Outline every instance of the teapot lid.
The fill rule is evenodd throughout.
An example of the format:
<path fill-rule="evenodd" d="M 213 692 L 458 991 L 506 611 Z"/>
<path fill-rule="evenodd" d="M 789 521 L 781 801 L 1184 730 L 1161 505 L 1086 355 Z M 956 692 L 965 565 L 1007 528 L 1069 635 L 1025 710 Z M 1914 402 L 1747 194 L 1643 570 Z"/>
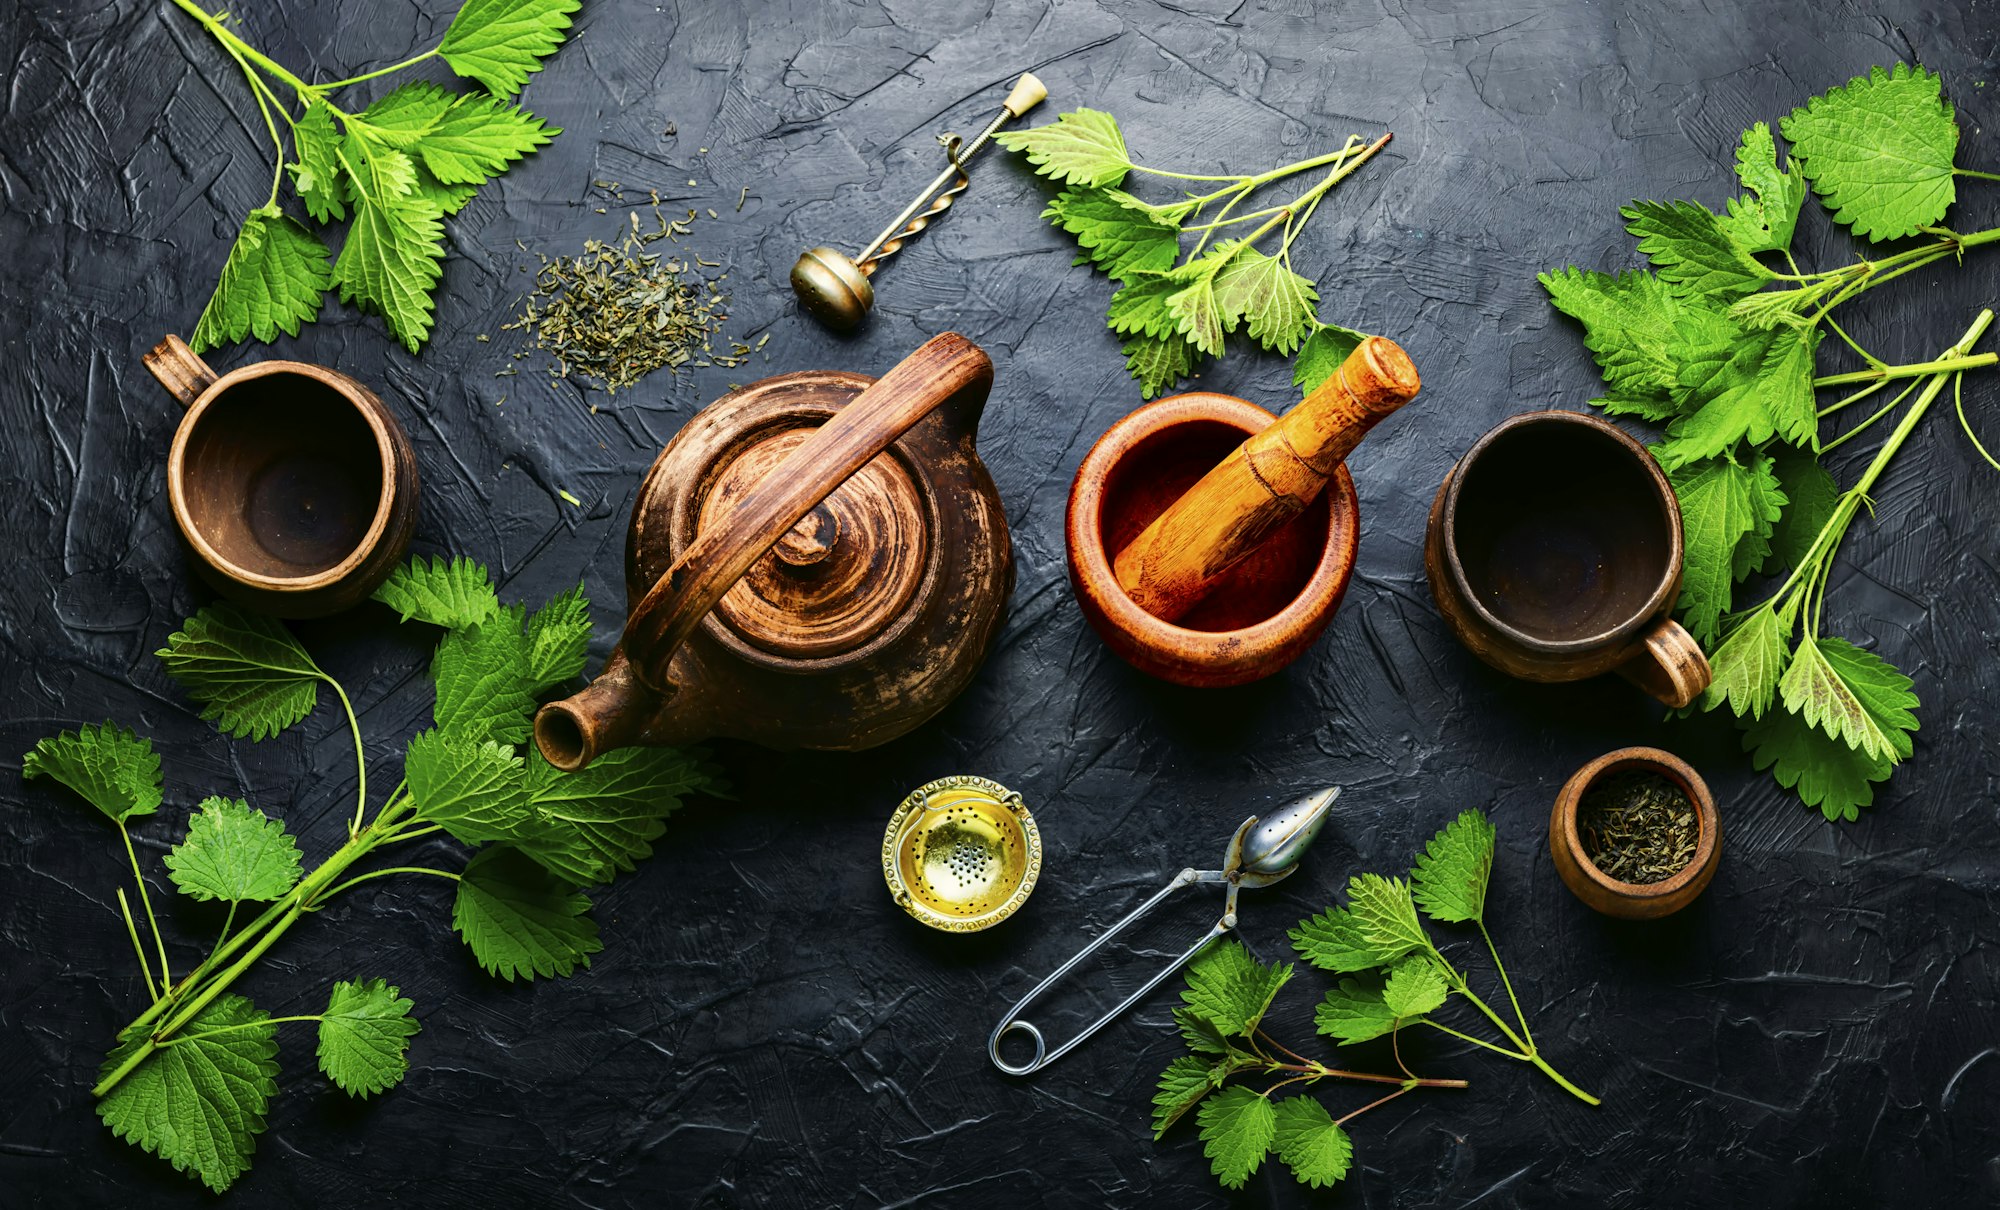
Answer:
<path fill-rule="evenodd" d="M 898 456 L 889 451 L 876 456 L 806 515 L 725 594 L 714 613 L 731 632 L 756 649 L 784 658 L 817 660 L 844 655 L 870 643 L 903 616 L 925 577 L 931 554 L 931 519 L 927 492 Z M 732 451 L 736 455 L 714 472 L 698 513 L 697 530 L 707 530 L 783 463 L 813 433 L 812 427 L 795 427 L 759 435 Z"/>

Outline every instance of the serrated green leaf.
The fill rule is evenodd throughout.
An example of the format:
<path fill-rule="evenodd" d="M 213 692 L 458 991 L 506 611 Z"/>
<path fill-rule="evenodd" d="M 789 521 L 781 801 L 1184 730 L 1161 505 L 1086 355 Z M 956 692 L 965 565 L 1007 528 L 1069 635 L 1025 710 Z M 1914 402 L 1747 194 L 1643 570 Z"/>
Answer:
<path fill-rule="evenodd" d="M 1273 352 L 1290 356 L 1312 331 L 1314 308 L 1319 299 L 1312 282 L 1291 270 L 1284 258 L 1267 256 L 1253 247 L 1243 246 L 1215 277 L 1214 291 L 1226 325 L 1232 331 L 1237 321 L 1246 321 L 1249 336 Z"/>
<path fill-rule="evenodd" d="M 116 824 L 155 812 L 163 799 L 160 761 L 150 741 L 107 720 L 104 724 L 80 726 L 75 733 L 67 731 L 40 740 L 23 756 L 22 773 L 26 780 L 46 775 L 78 794 Z"/>
<path fill-rule="evenodd" d="M 1873 783 L 1888 779 L 1894 766 L 1889 760 L 1872 756 L 1832 737 L 1786 709 L 1770 709 L 1761 720 L 1738 719 L 1744 732 L 1743 746 L 1759 770 L 1769 769 L 1782 787 L 1795 790 L 1807 805 L 1819 808 L 1829 821 L 1856 821 L 1859 817 L 1859 808 L 1873 804 Z"/>
<path fill-rule="evenodd" d="M 526 84 L 528 76 L 543 69 L 541 61 L 560 47 L 581 0 L 465 0 L 442 39 L 437 52 L 457 75 L 478 81 L 495 94 L 510 98 Z"/>
<path fill-rule="evenodd" d="M 294 187 L 312 218 L 322 223 L 346 218 L 345 194 L 338 154 L 341 135 L 336 127 L 331 107 L 323 100 L 314 100 L 293 128 L 293 142 L 297 160 L 288 166 L 293 178 Z"/>
<path fill-rule="evenodd" d="M 1258 1092 L 1241 1085 L 1226 1087 L 1202 1102 L 1197 1111 L 1205 1153 L 1211 1161 L 1212 1171 L 1225 1188 L 1240 1189 L 1265 1159 L 1275 1138 L 1276 1118 L 1271 1102 Z"/>
<path fill-rule="evenodd" d="M 327 1009 L 318 1024 L 318 1058 L 321 1071 L 348 1095 L 365 1098 L 400 1083 L 407 1071 L 409 1040 L 420 1031 L 421 1025 L 410 1015 L 414 1003 L 381 978 L 365 981 L 341 981 L 334 984 Z"/>
<path fill-rule="evenodd" d="M 1760 718 L 1770 706 L 1791 651 L 1786 641 L 1791 627 L 1778 613 L 1773 602 L 1767 602 L 1736 623 L 1709 657 L 1714 679 L 1702 698 L 1702 709 L 1713 709 L 1726 702 L 1737 715 Z"/>
<path fill-rule="evenodd" d="M 1830 278 L 1825 281 L 1798 288 L 1771 290 L 1746 295 L 1730 306 L 1727 313 L 1729 319 L 1750 330 L 1767 331 L 1780 326 L 1801 327 L 1807 323 L 1803 313 L 1816 305 L 1841 283 L 1839 278 Z"/>
<path fill-rule="evenodd" d="M 409 743 L 404 771 L 417 817 L 442 825 L 456 838 L 468 844 L 516 840 L 539 833 L 528 799 L 528 782 L 522 758 L 498 742 L 449 733 L 441 728 L 422 732 Z"/>
<path fill-rule="evenodd" d="M 394 133 L 406 140 L 395 144 L 419 161 L 443 186 L 477 186 L 487 181 L 527 154 L 548 143 L 555 133 L 534 115 L 495 98 L 477 94 L 452 94 L 426 81 L 404 85 L 373 104 L 361 115 L 361 120 Z"/>
<path fill-rule="evenodd" d="M 1352 1148 L 1349 1138 L 1319 1102 L 1308 1096 L 1292 1096 L 1276 1103 L 1274 1145 L 1280 1160 L 1288 1166 L 1299 1181 L 1313 1188 L 1331 1187 L 1346 1176 L 1351 1166 Z"/>
<path fill-rule="evenodd" d="M 1751 529 L 1738 543 L 1730 558 L 1733 579 L 1740 581 L 1763 567 L 1771 551 L 1770 538 L 1787 502 L 1776 476 L 1772 455 L 1762 452 L 1752 453 L 1748 461 L 1747 499 L 1752 523 Z"/>
<path fill-rule="evenodd" d="M 1669 479 L 1679 500 L 1683 533 L 1683 574 L 1678 609 L 1683 625 L 1704 645 L 1714 640 L 1720 617 L 1729 610 L 1733 590 L 1735 550 L 1758 523 L 1750 483 L 1754 472 L 1726 458 L 1719 457 L 1669 470 Z"/>
<path fill-rule="evenodd" d="M 1678 414 L 1678 406 L 1669 396 L 1640 398 L 1603 397 L 1591 399 L 1589 405 L 1602 409 L 1607 415 L 1622 416 L 1635 416 L 1653 423 L 1662 423 L 1670 420 Z"/>
<path fill-rule="evenodd" d="M 1680 411 L 1677 393 L 1684 348 L 1705 343 L 1700 332 L 1681 333 L 1682 323 L 1708 329 L 1728 326 L 1717 311 L 1703 302 L 1681 299 L 1659 277 L 1639 271 L 1615 276 L 1569 268 L 1557 273 L 1542 273 L 1538 278 L 1557 309 L 1582 323 L 1586 345 L 1598 363 L 1608 390 L 1616 399 L 1648 402 L 1664 417 Z"/>
<path fill-rule="evenodd" d="M 1215 1063 L 1185 1054 L 1173 1060 L 1162 1074 L 1153 1099 L 1153 1126 L 1156 1141 L 1216 1086 L 1210 1075 Z"/>
<path fill-rule="evenodd" d="M 269 343 L 281 332 L 295 337 L 303 323 L 316 318 L 333 276 L 326 245 L 297 222 L 271 206 L 253 211 L 245 218 L 223 268 L 215 290 L 196 323 L 188 345 L 198 354 L 250 337 Z"/>
<path fill-rule="evenodd" d="M 1349 908 L 1365 939 L 1389 962 L 1413 950 L 1429 949 L 1429 942 L 1417 915 L 1409 884 L 1399 878 L 1388 878 L 1375 874 L 1361 874 L 1351 878 L 1348 889 Z"/>
<path fill-rule="evenodd" d="M 1344 978 L 1327 995 L 1315 1011 L 1315 1022 L 1318 1032 L 1346 1044 L 1368 1041 L 1394 1031 L 1398 1023 L 1396 1015 L 1384 1002 L 1381 992 L 1352 978 Z"/>
<path fill-rule="evenodd" d="M 1306 394 L 1312 393 L 1336 372 L 1349 355 L 1366 339 L 1366 334 L 1335 325 L 1318 323 L 1301 344 L 1294 363 L 1294 383 Z"/>
<path fill-rule="evenodd" d="M 380 97 L 348 122 L 349 131 L 360 129 L 371 139 L 381 145 L 411 152 L 431 132 L 437 128 L 456 98 L 434 84 L 427 82 L 411 82 L 398 87 Z"/>
<path fill-rule="evenodd" d="M 591 631 L 589 603 L 581 584 L 558 595 L 528 617 L 529 677 L 536 693 L 567 681 L 581 673 L 584 668 Z"/>
<path fill-rule="evenodd" d="M 477 852 L 460 877 L 452 922 L 483 968 L 508 980 L 570 975 L 577 965 L 590 966 L 589 955 L 602 949 L 596 925 L 587 916 L 589 898 L 548 873 L 542 866 L 512 848 L 497 845 Z"/>
<path fill-rule="evenodd" d="M 1687 292 L 1725 302 L 1758 289 L 1774 275 L 1742 246 L 1718 216 L 1696 203 L 1684 201 L 1665 203 L 1638 200 L 1620 211 L 1628 221 L 1627 231 L 1639 239 L 1639 249 L 1651 259 L 1661 279 Z"/>
<path fill-rule="evenodd" d="M 1767 123 L 1759 122 L 1742 133 L 1736 153 L 1736 175 L 1752 196 L 1729 199 L 1725 225 L 1736 242 L 1752 251 L 1783 251 L 1790 246 L 1807 187 L 1795 164 L 1783 170 L 1777 166 L 1777 147 Z"/>
<path fill-rule="evenodd" d="M 1305 961 L 1321 969 L 1341 973 L 1373 969 L 1393 960 L 1396 955 L 1378 946 L 1364 934 L 1360 924 L 1348 910 L 1340 907 L 1330 907 L 1321 913 L 1302 921 L 1288 933 L 1296 951 Z"/>
<path fill-rule="evenodd" d="M 1433 960 L 1426 954 L 1413 954 L 1406 957 L 1391 970 L 1384 985 L 1381 998 L 1385 1007 L 1399 1020 L 1414 1018 L 1433 1011 L 1444 1003 L 1449 991 L 1444 978 Z"/>
<path fill-rule="evenodd" d="M 1084 108 L 1061 114 L 1055 122 L 1028 129 L 1002 132 L 995 139 L 1008 150 L 1024 153 L 1037 173 L 1068 184 L 1083 186 L 1118 186 L 1133 166 L 1117 123 L 1110 113 Z"/>
<path fill-rule="evenodd" d="M 1181 997 L 1189 1010 L 1213 1023 L 1224 1036 L 1247 1036 L 1256 1028 L 1278 991 L 1290 978 L 1293 968 L 1288 964 L 1260 964 L 1241 943 L 1233 940 L 1220 940 L 1208 947 L 1189 968 L 1187 987 Z"/>
<path fill-rule="evenodd" d="M 1670 425 L 1667 442 L 1658 453 L 1663 466 L 1670 471 L 1730 451 L 1739 441 L 1762 442 L 1775 435 L 1792 444 L 1815 446 L 1817 419 L 1812 383 L 1815 351 L 1820 337 L 1817 329 L 1781 327 L 1766 332 L 1746 333 L 1739 343 L 1715 356 L 1695 355 L 1683 363 L 1682 382 L 1687 401 L 1697 407 Z"/>
<path fill-rule="evenodd" d="M 1836 637 L 1816 637 L 1809 633 L 1803 635 L 1778 686 L 1785 708 L 1826 733 L 1876 759 L 1895 762 L 1910 755 L 1917 722 L 1910 710 L 1919 703 L 1909 688 L 1912 682 L 1881 658 Z"/>
<path fill-rule="evenodd" d="M 1179 252 L 1178 226 L 1163 219 L 1158 211 L 1119 189 L 1074 187 L 1058 195 L 1040 215 L 1074 236 L 1083 252 L 1080 256 L 1117 280 L 1124 281 L 1137 271 L 1163 272 L 1173 268 Z"/>
<path fill-rule="evenodd" d="M 277 620 L 220 603 L 202 608 L 167 639 L 167 646 L 156 652 L 171 677 L 203 707 L 201 716 L 229 735 L 261 741 L 306 718 L 316 704 L 321 671 L 288 629 Z"/>
<path fill-rule="evenodd" d="M 341 159 L 347 169 L 353 217 L 344 246 L 334 265 L 334 278 L 344 302 L 353 302 L 383 317 L 391 332 L 414 354 L 429 336 L 433 320 L 432 291 L 439 279 L 443 232 L 439 208 L 417 190 L 417 167 L 406 153 L 377 143 L 352 130 L 342 144 Z"/>
<path fill-rule="evenodd" d="M 1142 397 L 1149 399 L 1159 396 L 1164 390 L 1192 372 L 1199 356 L 1195 348 L 1179 335 L 1155 337 L 1138 334 L 1127 338 L 1121 347 L 1126 356 L 1128 373 L 1141 385 Z"/>
<path fill-rule="evenodd" d="M 97 1103 L 97 1112 L 114 1134 L 171 1163 L 178 1170 L 198 1178 L 219 1194 L 247 1169 L 257 1135 L 264 1130 L 268 1100 L 276 1094 L 276 1027 L 244 997 L 227 993 L 208 1005 L 175 1036 L 174 1044 L 160 1048 L 133 1069 Z M 99 1072 L 103 1077 L 124 1064 L 150 1037 L 147 1026 L 129 1026 Z"/>
<path fill-rule="evenodd" d="M 1835 212 L 1835 219 L 1862 237 L 1877 242 L 1907 236 L 1942 221 L 1955 198 L 1953 164 L 1960 134 L 1951 106 L 1942 99 L 1940 76 L 1899 62 L 1891 72 L 1879 67 L 1813 99 L 1780 122 L 1806 178 Z"/>
<path fill-rule="evenodd" d="M 1226 312 L 1218 296 L 1216 286 L 1220 274 L 1233 263 L 1244 248 L 1240 241 L 1222 241 L 1212 246 L 1202 257 L 1179 268 L 1169 275 L 1178 287 L 1165 296 L 1165 307 L 1174 324 L 1174 329 L 1199 351 L 1210 356 L 1220 356 L 1223 350 L 1223 336 L 1235 327 L 1236 320 Z"/>
<path fill-rule="evenodd" d="M 503 607 L 485 621 L 447 631 L 435 652 L 432 668 L 437 694 L 434 716 L 439 730 L 472 741 L 492 739 L 511 744 L 523 743 L 531 732 L 531 716 L 537 707 L 531 642 L 523 628 L 524 609 L 519 605 Z"/>
<path fill-rule="evenodd" d="M 1151 338 L 1180 340 L 1175 319 L 1167 306 L 1167 299 L 1181 288 L 1178 278 L 1170 274 L 1135 271 L 1112 297 L 1107 312 L 1107 324 L 1113 331 L 1123 335 L 1143 335 Z"/>
<path fill-rule="evenodd" d="M 448 561 L 435 555 L 427 562 L 418 555 L 405 564 L 397 567 L 374 593 L 372 598 L 399 612 L 401 621 L 415 620 L 447 628 L 464 628 L 484 621 L 499 611 L 498 598 L 485 567 L 463 556 Z"/>
<path fill-rule="evenodd" d="M 517 847 L 568 882 L 582 887 L 607 881 L 651 854 L 651 843 L 664 831 L 664 820 L 683 803 L 684 796 L 712 788 L 708 770 L 688 751 L 663 748 L 630 747 L 605 753 L 577 773 L 563 773 L 547 763 L 536 749 L 529 752 L 525 771 L 526 809 L 532 820 L 514 835 Z"/>
<path fill-rule="evenodd" d="M 216 796 L 205 799 L 191 819 L 186 839 L 164 858 L 175 886 L 197 901 L 220 900 L 234 903 L 279 900 L 301 879 L 301 852 L 281 822 L 239 800 Z"/>
<path fill-rule="evenodd" d="M 1782 446 L 1776 452 L 1773 462 L 1774 472 L 1786 501 L 1786 507 L 1774 527 L 1770 540 L 1779 568 L 1796 568 L 1807 556 L 1825 524 L 1833 515 L 1840 493 L 1833 479 L 1810 452 Z"/>
<path fill-rule="evenodd" d="M 1452 923 L 1481 920 L 1495 851 L 1495 830 L 1484 814 L 1475 809 L 1467 809 L 1428 841 L 1425 852 L 1418 857 L 1411 875 L 1412 898 L 1434 920 Z"/>
<path fill-rule="evenodd" d="M 1228 1053 L 1229 1047 L 1219 1027 L 1212 1021 L 1186 1008 L 1177 1008 L 1171 1011 L 1182 1039 L 1191 1051 L 1199 1054 L 1220 1055 Z"/>

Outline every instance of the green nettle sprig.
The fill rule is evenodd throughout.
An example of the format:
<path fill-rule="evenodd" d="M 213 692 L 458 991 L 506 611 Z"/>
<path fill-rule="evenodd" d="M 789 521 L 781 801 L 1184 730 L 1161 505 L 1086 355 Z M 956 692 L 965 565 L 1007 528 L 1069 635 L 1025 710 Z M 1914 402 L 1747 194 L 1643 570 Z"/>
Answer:
<path fill-rule="evenodd" d="M 205 956 L 177 980 L 131 840 L 130 821 L 156 812 L 164 799 L 160 763 L 150 741 L 107 722 L 41 740 L 23 759 L 24 777 L 51 776 L 99 809 L 119 828 L 152 944 L 148 950 L 124 889 L 117 896 L 151 1004 L 121 1031 L 92 1092 L 110 1130 L 221 1192 L 246 1170 L 276 1087 L 278 1025 L 316 1022 L 319 1067 L 338 1088 L 358 1098 L 381 1092 L 404 1078 L 409 1042 L 419 1029 L 410 1001 L 380 977 L 336 982 L 323 1012 L 272 1017 L 230 989 L 299 921 L 357 885 L 388 876 L 435 877 L 455 883 L 452 924 L 485 970 L 510 981 L 569 974 L 602 948 L 583 888 L 608 882 L 646 856 L 684 794 L 722 789 L 697 752 L 632 748 L 607 754 L 579 774 L 560 774 L 526 743 L 538 698 L 581 672 L 591 624 L 580 586 L 533 612 L 501 606 L 484 569 L 468 561 L 417 560 L 398 570 L 376 595 L 405 617 L 445 628 L 432 663 L 434 726 L 410 740 L 400 781 L 368 818 L 367 768 L 358 722 L 347 695 L 281 623 L 225 605 L 204 607 L 158 652 L 170 674 L 227 735 L 262 741 L 306 719 L 326 685 L 343 708 L 355 743 L 357 791 L 345 842 L 308 873 L 285 825 L 237 798 L 205 798 L 164 863 L 175 888 L 194 899 L 228 904 L 221 930 Z M 476 849 L 458 870 L 397 863 L 349 874 L 363 858 L 441 833 Z M 238 929 L 237 914 L 245 903 L 269 905 Z"/>
<path fill-rule="evenodd" d="M 1244 325 L 1250 338 L 1272 352 L 1296 357 L 1294 379 L 1307 391 L 1319 385 L 1364 337 L 1362 333 L 1318 321 L 1316 284 L 1293 270 L 1291 248 L 1325 195 L 1390 142 L 1387 133 L 1371 143 L 1352 135 L 1339 150 L 1255 175 L 1190 174 L 1147 167 L 1132 160 L 1114 116 L 1082 107 L 1044 126 L 997 135 L 1004 147 L 1024 153 L 1037 172 L 1068 186 L 1041 215 L 1076 238 L 1080 251 L 1075 264 L 1091 263 L 1121 284 L 1109 306 L 1108 325 L 1123 337 L 1128 369 L 1149 399 L 1194 371 L 1200 356 L 1220 357 L 1226 336 Z M 1131 172 L 1180 181 L 1221 184 L 1219 188 L 1163 204 L 1149 203 L 1120 188 Z M 1325 168 L 1320 181 L 1287 203 L 1234 215 L 1235 208 L 1260 188 L 1291 176 Z M 1246 236 L 1215 238 L 1244 223 L 1258 223 Z M 1181 234 L 1199 235 L 1191 251 L 1181 257 Z M 1255 246 L 1269 236 L 1278 240 L 1274 254 Z M 1196 223 L 1211 206 L 1217 207 L 1208 221 Z"/>
<path fill-rule="evenodd" d="M 1910 680 L 1879 656 L 1820 630 L 1833 556 L 1869 492 L 1947 381 L 1955 384 L 1960 422 L 1982 456 L 2000 468 L 1973 432 L 1962 405 L 1962 373 L 2000 359 L 1971 349 L 1993 318 L 1984 310 L 1959 340 L 1930 361 L 1892 366 L 1857 343 L 1832 316 L 1836 308 L 1898 277 L 2000 240 L 2000 227 L 1963 235 L 1941 225 L 1956 196 L 1957 178 L 2000 179 L 1954 165 L 1960 132 L 1937 75 L 1899 63 L 1817 96 L 1779 122 L 1792 149 L 1782 168 L 1773 132 L 1761 122 L 1741 134 L 1735 173 L 1746 191 L 1718 214 L 1693 201 L 1635 202 L 1621 211 L 1655 269 L 1613 276 L 1571 268 L 1539 277 L 1557 308 L 1579 320 L 1607 387 L 1602 409 L 1666 426 L 1654 450 L 1674 485 L 1683 517 L 1685 557 L 1678 616 L 1710 653 L 1716 680 L 1700 707 L 1730 706 L 1756 764 L 1832 819 L 1854 820 L 1898 762 L 1912 754 L 1918 702 Z M 1804 271 L 1790 249 L 1809 185 L 1854 234 L 1872 243 L 1922 237 L 1906 249 L 1821 271 Z M 1853 487 L 1842 493 L 1819 461 L 1922 390 Z M 1823 443 L 1820 422 L 1898 383 L 1903 390 L 1864 421 Z M 1821 337 L 1829 331 L 1863 360 L 1863 369 L 1815 375 Z M 1736 584 L 1758 573 L 1784 576 L 1776 592 L 1747 609 L 1732 599 Z M 1817 389 L 1859 388 L 1825 407 L 1816 404 Z"/>
<path fill-rule="evenodd" d="M 1261 1022 L 1292 971 L 1291 964 L 1260 964 L 1236 941 L 1213 945 L 1192 965 L 1175 1020 L 1191 1053 L 1175 1059 L 1163 1074 L 1153 1103 L 1155 1139 L 1194 1109 L 1213 1172 L 1226 1188 L 1240 1188 L 1273 1150 L 1301 1182 L 1320 1188 L 1342 1180 L 1352 1165 L 1352 1143 L 1342 1126 L 1353 1118 L 1417 1088 L 1465 1088 L 1466 1080 L 1417 1078 L 1402 1060 L 1398 1031 L 1418 1023 L 1468 1043 L 1535 1066 L 1568 1091 L 1593 1106 L 1601 1102 L 1563 1077 L 1542 1058 L 1482 917 L 1495 849 L 1495 829 L 1481 812 L 1469 809 L 1433 837 L 1406 879 L 1364 873 L 1350 880 L 1347 907 L 1334 906 L 1302 922 L 1289 934 L 1301 959 L 1343 977 L 1315 1011 L 1317 1031 L 1345 1045 L 1389 1037 L 1400 1077 L 1337 1069 L 1303 1056 L 1272 1039 Z M 1419 907 L 1436 922 L 1476 924 L 1504 987 L 1519 1031 L 1470 988 L 1467 976 L 1444 957 L 1417 916 Z M 1273 1094 L 1292 1085 L 1310 1086 L 1329 1077 L 1394 1085 L 1397 1089 L 1336 1119 L 1314 1098 L 1300 1094 L 1274 1100 Z M 1461 997 L 1498 1028 L 1504 1046 L 1433 1019 L 1453 994 Z M 1262 1091 L 1230 1079 L 1278 1076 Z"/>
<path fill-rule="evenodd" d="M 465 0 L 437 47 L 397 64 L 341 80 L 311 84 L 252 47 L 224 24 L 226 14 L 206 12 L 190 0 L 173 0 L 215 38 L 242 71 L 265 124 L 275 156 L 270 197 L 248 214 L 189 343 L 198 352 L 253 336 L 265 343 L 317 317 L 326 289 L 337 284 L 341 299 L 382 315 L 392 334 L 414 354 L 427 339 L 433 324 L 432 294 L 441 274 L 444 217 L 458 213 L 484 183 L 561 131 L 508 103 L 561 43 L 581 0 Z M 331 98 L 337 90 L 400 71 L 435 57 L 491 93 L 453 93 L 427 82 L 405 84 L 356 113 L 340 108 Z M 298 200 L 319 225 L 351 218 L 338 261 L 314 232 L 279 208 L 280 188 L 289 170 Z M 288 163 L 279 120 L 291 131 L 292 160 Z M 296 116 L 279 97 L 278 88 L 289 89 L 299 112 Z"/>

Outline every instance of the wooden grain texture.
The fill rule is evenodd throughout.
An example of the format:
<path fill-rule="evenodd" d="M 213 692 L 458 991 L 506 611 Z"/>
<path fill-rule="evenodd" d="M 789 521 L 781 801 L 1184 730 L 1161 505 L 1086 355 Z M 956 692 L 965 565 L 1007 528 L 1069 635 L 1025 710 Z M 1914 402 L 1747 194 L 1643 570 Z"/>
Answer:
<path fill-rule="evenodd" d="M 1402 349 L 1383 337 L 1368 337 L 1299 406 L 1234 449 L 1119 553 L 1113 561 L 1118 583 L 1140 608 L 1165 621 L 1179 620 L 1217 588 L 1223 576 L 1315 500 L 1334 471 L 1374 425 L 1414 398 L 1421 385 L 1416 369 Z"/>
<path fill-rule="evenodd" d="M 1550 816 L 1549 843 L 1556 870 L 1564 883 L 1584 904 L 1605 915 L 1632 920 L 1658 919 L 1683 909 L 1702 893 L 1713 878 L 1721 856 L 1721 831 L 1716 803 L 1706 783 L 1692 767 L 1673 754 L 1657 748 L 1638 746 L 1617 749 L 1587 763 L 1567 780 L 1556 797 Z M 1582 798 L 1600 777 L 1627 770 L 1655 772 L 1677 785 L 1695 807 L 1699 833 L 1693 858 L 1678 874 L 1656 883 L 1638 884 L 1614 879 L 1603 873 L 1588 857 L 1578 827 L 1578 813 Z"/>

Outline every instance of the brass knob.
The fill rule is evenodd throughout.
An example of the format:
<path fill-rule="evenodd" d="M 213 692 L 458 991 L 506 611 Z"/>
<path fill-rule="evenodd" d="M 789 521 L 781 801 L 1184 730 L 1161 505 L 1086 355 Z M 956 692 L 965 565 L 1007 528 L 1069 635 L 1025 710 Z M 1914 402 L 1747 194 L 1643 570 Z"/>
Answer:
<path fill-rule="evenodd" d="M 848 256 L 831 247 L 812 248 L 802 255 L 791 270 L 790 281 L 802 307 L 816 319 L 837 332 L 851 332 L 859 326 L 873 305 L 874 293 L 866 273 Z"/>

